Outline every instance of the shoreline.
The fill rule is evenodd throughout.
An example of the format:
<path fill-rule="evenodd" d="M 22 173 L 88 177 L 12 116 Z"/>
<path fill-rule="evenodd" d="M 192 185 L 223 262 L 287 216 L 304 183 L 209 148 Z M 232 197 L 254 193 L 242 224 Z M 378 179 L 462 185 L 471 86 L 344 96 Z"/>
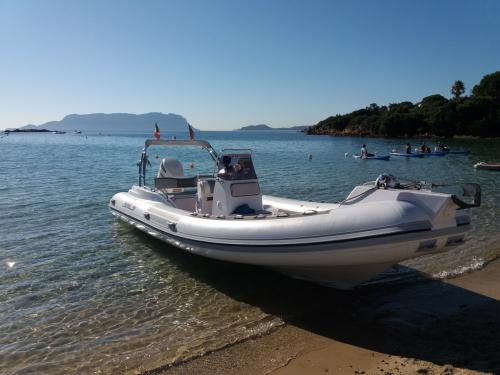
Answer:
<path fill-rule="evenodd" d="M 411 140 L 418 139 L 425 139 L 448 140 L 485 140 L 496 141 L 500 139 L 500 137 L 484 137 L 468 135 L 457 135 L 450 137 L 445 137 L 441 136 L 424 134 L 425 135 L 403 136 L 391 136 L 376 134 L 345 133 L 340 132 L 314 133 L 309 134 L 307 131 L 302 131 L 305 135 L 310 136 L 325 136 L 336 137 L 371 138 L 399 139 L 407 139 Z"/>
<path fill-rule="evenodd" d="M 219 349 L 196 358 L 146 371 L 142 374 L 238 374 L 356 374 L 457 374 L 500 373 L 500 356 L 497 352 L 500 345 L 500 258 L 496 258 L 480 270 L 447 280 L 428 280 L 399 285 L 366 286 L 347 293 L 322 289 L 327 297 L 285 320 L 285 324 L 266 333 Z"/>

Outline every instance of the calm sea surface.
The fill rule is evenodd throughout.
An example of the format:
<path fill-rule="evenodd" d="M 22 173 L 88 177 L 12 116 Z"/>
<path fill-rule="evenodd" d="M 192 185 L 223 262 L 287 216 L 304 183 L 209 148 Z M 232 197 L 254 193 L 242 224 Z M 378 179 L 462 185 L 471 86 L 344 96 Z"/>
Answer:
<path fill-rule="evenodd" d="M 108 211 L 107 204 L 113 193 L 126 190 L 137 181 L 137 161 L 146 135 L 95 135 L 11 134 L 0 139 L 0 373 L 14 374 L 39 373 L 89 373 L 134 372 L 180 360 L 262 333 L 282 323 L 290 311 L 263 307 L 262 300 L 280 299 L 281 291 L 293 289 L 298 294 L 307 292 L 311 286 L 259 268 L 222 263 L 186 254 L 115 220 Z M 405 142 L 401 140 L 312 136 L 289 132 L 198 132 L 198 138 L 209 140 L 216 149 L 227 147 L 251 147 L 254 151 L 254 160 L 263 193 L 302 199 L 334 201 L 343 199 L 355 184 L 375 179 L 379 173 L 387 172 L 399 177 L 437 182 L 469 181 L 481 183 L 483 191 L 483 205 L 472 212 L 475 227 L 468 243 L 451 252 L 410 261 L 382 276 L 376 283 L 400 282 L 413 279 L 419 270 L 435 278 L 445 278 L 479 268 L 499 254 L 500 226 L 500 173 L 473 170 L 475 161 L 500 161 L 500 141 L 465 140 L 448 143 L 450 147 L 471 149 L 471 156 L 451 156 L 420 159 L 392 159 L 388 162 L 356 160 L 344 154 L 358 152 L 362 143 L 366 143 L 370 152 L 386 153 Z M 210 170 L 208 155 L 200 151 L 186 151 L 181 155 L 187 170 L 190 162 L 194 162 L 194 173 Z M 155 175 L 158 162 L 156 149 L 152 148 L 150 155 Z"/>

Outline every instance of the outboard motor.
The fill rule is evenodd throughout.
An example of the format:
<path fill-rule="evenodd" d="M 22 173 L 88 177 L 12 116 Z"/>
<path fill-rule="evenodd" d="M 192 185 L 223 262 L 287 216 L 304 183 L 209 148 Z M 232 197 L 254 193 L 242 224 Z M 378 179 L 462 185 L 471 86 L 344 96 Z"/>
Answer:
<path fill-rule="evenodd" d="M 379 175 L 375 181 L 375 185 L 377 188 L 381 188 L 385 189 L 390 188 L 394 188 L 398 187 L 399 184 L 396 178 L 392 175 L 386 173 L 382 173 L 384 174 Z"/>
<path fill-rule="evenodd" d="M 212 214 L 219 216 L 226 216 L 234 214 L 255 214 L 263 209 L 262 196 L 259 185 L 250 154 L 232 154 L 230 155 L 224 155 L 221 160 L 223 167 L 219 172 L 216 179 L 214 188 Z"/>
<path fill-rule="evenodd" d="M 157 177 L 160 178 L 171 177 L 176 178 L 180 178 L 184 177 L 184 173 L 182 163 L 178 159 L 172 158 L 163 158 L 158 171 Z"/>
<path fill-rule="evenodd" d="M 155 187 L 164 192 L 169 193 L 177 193 L 182 192 L 185 190 L 176 183 L 172 186 L 168 186 L 158 182 L 163 179 L 184 180 L 184 173 L 182 163 L 178 159 L 172 158 L 164 158 L 161 163 L 155 181 Z"/>

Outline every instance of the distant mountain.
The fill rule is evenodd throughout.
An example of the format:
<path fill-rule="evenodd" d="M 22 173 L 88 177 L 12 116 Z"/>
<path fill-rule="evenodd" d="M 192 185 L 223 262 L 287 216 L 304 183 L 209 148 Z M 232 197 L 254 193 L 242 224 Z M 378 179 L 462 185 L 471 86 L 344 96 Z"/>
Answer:
<path fill-rule="evenodd" d="M 71 131 L 80 130 L 84 132 L 133 132 L 144 133 L 153 131 L 155 123 L 157 123 L 161 132 L 179 132 L 188 130 L 188 122 L 183 116 L 175 114 L 165 114 L 156 112 L 141 114 L 117 113 L 104 114 L 106 113 L 81 114 L 72 114 L 65 116 L 61 121 L 51 121 L 37 126 L 32 124 L 24 126 L 20 129 L 32 129 L 41 128 L 50 130 L 67 131 Z"/>
<path fill-rule="evenodd" d="M 309 126 L 304 125 L 298 126 L 279 128 L 273 128 L 265 124 L 259 124 L 257 125 L 251 125 L 245 126 L 239 129 L 236 129 L 236 131 L 262 131 L 275 130 L 273 131 L 280 130 L 290 130 L 301 131 L 308 128 Z"/>
<path fill-rule="evenodd" d="M 238 130 L 246 131 L 251 130 L 260 130 L 258 131 L 265 130 L 273 130 L 273 128 L 265 124 L 260 124 L 256 125 L 251 125 L 245 126 L 239 129 L 235 129 Z"/>

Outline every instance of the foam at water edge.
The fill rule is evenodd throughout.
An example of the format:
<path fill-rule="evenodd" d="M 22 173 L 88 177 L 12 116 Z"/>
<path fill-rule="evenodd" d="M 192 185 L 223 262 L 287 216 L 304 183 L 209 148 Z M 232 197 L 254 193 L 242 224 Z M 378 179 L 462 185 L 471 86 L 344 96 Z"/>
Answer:
<path fill-rule="evenodd" d="M 432 274 L 432 279 L 445 279 L 457 277 L 466 273 L 467 273 L 482 269 L 486 265 L 486 261 L 482 258 L 473 257 L 471 261 L 468 265 L 461 266 L 451 270 L 445 270 Z"/>

